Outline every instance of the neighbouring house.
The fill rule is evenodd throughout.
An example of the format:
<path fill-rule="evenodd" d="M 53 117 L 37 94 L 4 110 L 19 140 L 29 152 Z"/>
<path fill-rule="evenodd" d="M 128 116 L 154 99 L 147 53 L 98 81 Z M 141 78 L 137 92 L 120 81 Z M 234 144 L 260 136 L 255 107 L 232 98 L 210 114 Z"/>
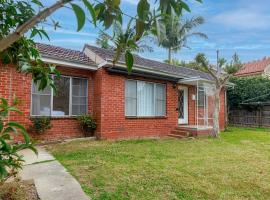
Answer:
<path fill-rule="evenodd" d="M 14 66 L 0 66 L 0 96 L 11 100 L 15 94 L 20 100 L 19 110 L 23 111 L 23 115 L 12 114 L 8 119 L 20 122 L 29 128 L 31 124 L 30 119 L 34 117 L 47 116 L 51 117 L 52 128 L 45 133 L 40 135 L 32 133 L 32 136 L 42 140 L 57 140 L 66 138 L 83 137 L 75 117 L 89 112 L 93 115 L 97 123 L 96 136 L 101 139 L 117 139 L 150 137 L 175 136 L 180 136 L 189 133 L 194 135 L 209 134 L 212 130 L 213 101 L 212 80 L 209 74 L 191 69 L 175 66 L 144 58 L 135 55 L 134 67 L 131 74 L 127 73 L 123 58 L 114 66 L 112 61 L 114 56 L 114 51 L 86 45 L 82 51 L 77 51 L 45 44 L 37 44 L 43 60 L 48 63 L 55 64 L 61 73 L 61 79 L 54 81 L 59 92 L 55 95 L 50 87 L 42 91 L 38 91 L 30 76 L 17 72 Z M 224 130 L 226 113 L 225 88 L 221 93 L 220 127 Z"/>
<path fill-rule="evenodd" d="M 265 57 L 261 60 L 252 61 L 244 64 L 243 63 L 243 67 L 234 75 L 238 77 L 251 76 L 260 75 L 269 76 L 270 74 L 270 57 Z"/>

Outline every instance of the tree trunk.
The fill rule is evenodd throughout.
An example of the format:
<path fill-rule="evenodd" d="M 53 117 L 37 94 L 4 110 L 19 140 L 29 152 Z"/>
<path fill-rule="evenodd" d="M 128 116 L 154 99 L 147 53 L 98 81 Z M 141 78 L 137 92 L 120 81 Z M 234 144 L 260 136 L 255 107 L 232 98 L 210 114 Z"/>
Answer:
<path fill-rule="evenodd" d="M 60 0 L 56 2 L 56 3 L 40 12 L 36 15 L 17 28 L 16 30 L 8 35 L 4 38 L 0 40 L 0 53 L 9 47 L 18 40 L 29 30 L 45 19 L 49 16 L 54 12 L 65 5 L 67 3 L 73 1 L 71 0 Z"/>
<path fill-rule="evenodd" d="M 213 122 L 213 132 L 212 136 L 215 137 L 219 137 L 220 130 L 219 121 L 220 105 L 220 92 L 221 90 L 218 86 L 215 90 L 214 95 L 214 105 Z"/>
<path fill-rule="evenodd" d="M 168 50 L 168 60 L 169 64 L 172 64 L 172 49 L 170 47 Z"/>

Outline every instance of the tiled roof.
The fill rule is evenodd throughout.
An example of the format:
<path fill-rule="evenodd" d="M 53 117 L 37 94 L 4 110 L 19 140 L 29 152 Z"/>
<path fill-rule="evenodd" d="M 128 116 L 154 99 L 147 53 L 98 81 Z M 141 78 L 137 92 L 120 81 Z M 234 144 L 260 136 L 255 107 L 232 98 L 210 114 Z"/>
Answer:
<path fill-rule="evenodd" d="M 261 60 L 254 61 L 246 63 L 243 66 L 235 75 L 238 76 L 245 76 L 258 74 L 262 74 L 264 71 L 266 67 L 270 65 L 270 58 L 269 58 L 266 57 Z"/>
<path fill-rule="evenodd" d="M 63 60 L 72 62 L 77 63 L 89 65 L 95 65 L 95 63 L 87 56 L 81 51 L 73 50 L 55 46 L 50 45 L 46 44 L 36 43 L 37 47 L 41 55 L 41 56 L 58 59 L 62 59 Z"/>
<path fill-rule="evenodd" d="M 196 70 L 195 70 L 188 68 L 176 66 L 157 61 L 144 58 L 137 55 L 135 55 L 134 58 L 134 65 L 142 66 L 146 68 L 153 69 L 158 71 L 165 72 L 181 76 L 188 77 L 198 77 L 210 80 L 212 80 L 212 77 L 207 73 Z M 113 60 L 114 56 L 114 51 L 112 50 L 104 49 L 86 44 L 85 47 L 91 50 L 101 57 L 106 60 Z M 124 58 L 123 55 L 120 59 L 121 62 L 124 62 Z"/>

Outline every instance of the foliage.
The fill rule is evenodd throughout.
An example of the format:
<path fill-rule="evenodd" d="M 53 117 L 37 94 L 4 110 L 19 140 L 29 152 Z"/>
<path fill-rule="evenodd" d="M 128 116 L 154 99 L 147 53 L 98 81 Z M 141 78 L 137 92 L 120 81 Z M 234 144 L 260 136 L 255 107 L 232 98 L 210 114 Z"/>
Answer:
<path fill-rule="evenodd" d="M 232 57 L 232 59 L 228 64 L 226 60 L 221 58 L 219 61 L 219 64 L 222 64 L 222 72 L 224 73 L 232 74 L 236 73 L 242 66 L 242 64 L 238 55 L 238 54 L 235 53 Z M 209 72 L 203 67 L 202 67 L 200 62 L 195 58 L 194 60 L 187 62 L 182 60 L 172 59 L 171 64 L 178 66 L 189 68 L 196 70 L 204 71 L 205 72 Z M 215 70 L 215 67 L 209 63 L 208 62 L 209 67 L 213 69 L 211 70 Z M 170 64 L 169 60 L 165 60 L 164 62 Z"/>
<path fill-rule="evenodd" d="M 184 47 L 189 48 L 187 44 L 187 42 L 190 37 L 194 37 L 194 36 L 202 38 L 207 39 L 206 35 L 200 32 L 193 32 L 193 29 L 204 23 L 204 19 L 201 17 L 193 17 L 190 19 L 184 19 L 178 15 L 172 14 L 168 17 L 165 17 L 162 21 L 162 25 L 164 29 L 164 32 L 158 36 L 158 44 L 162 47 L 166 49 L 168 49 L 168 60 L 170 64 L 172 60 L 171 55 L 172 51 L 176 52 L 182 48 Z"/>
<path fill-rule="evenodd" d="M 61 144 L 52 145 L 48 147 L 55 157 L 58 160 L 74 175 L 81 184 L 84 191 L 93 199 L 170 199 L 194 200 L 241 199 L 269 199 L 270 193 L 270 168 L 269 145 L 270 138 L 269 129 L 229 128 L 229 132 L 221 133 L 220 140 L 198 138 L 198 139 L 187 141 L 171 139 L 118 141 L 114 142 L 110 141 L 77 141 Z"/>
<path fill-rule="evenodd" d="M 32 127 L 33 130 L 38 133 L 41 134 L 45 133 L 46 130 L 51 129 L 52 125 L 51 124 L 51 119 L 48 117 L 34 117 L 36 118 L 31 118 L 32 124 L 33 124 Z"/>
<path fill-rule="evenodd" d="M 229 74 L 234 74 L 242 68 L 242 64 L 240 59 L 237 53 L 235 53 L 232 57 L 232 58 L 231 62 L 226 65 L 224 71 Z"/>
<path fill-rule="evenodd" d="M 248 77 L 231 77 L 230 82 L 235 84 L 233 89 L 228 90 L 227 94 L 228 100 L 228 104 L 230 108 L 234 108 L 241 107 L 241 103 L 262 102 L 270 102 L 270 79 L 266 77 L 260 76 L 252 76 Z"/>
<path fill-rule="evenodd" d="M 0 183 L 5 182 L 8 178 L 16 176 L 19 170 L 22 166 L 24 159 L 17 153 L 24 149 L 30 149 L 37 153 L 33 145 L 25 128 L 19 123 L 7 120 L 10 113 L 13 112 L 20 113 L 20 111 L 15 107 L 18 101 L 14 101 L 13 105 L 9 107 L 7 100 L 1 97 L 0 110 Z M 21 134 L 23 137 L 23 143 L 19 144 L 14 143 L 12 138 L 12 134 L 16 135 Z"/>
<path fill-rule="evenodd" d="M 104 49 L 110 49 L 112 48 L 109 43 L 110 39 L 110 36 L 108 35 L 104 32 L 100 31 L 98 36 L 96 40 L 96 44 L 100 47 Z"/>
<path fill-rule="evenodd" d="M 123 16 L 128 17 L 135 21 L 134 28 L 135 34 L 130 35 L 129 27 L 126 28 L 126 34 L 119 37 L 116 43 L 116 54 L 115 59 L 119 58 L 120 53 L 126 54 L 125 55 L 127 65 L 129 72 L 133 65 L 133 58 L 132 51 L 137 49 L 135 47 L 138 41 L 149 32 L 162 35 L 161 17 L 173 14 L 177 16 L 181 16 L 183 10 L 190 11 L 189 6 L 182 0 L 176 0 L 166 1 L 160 0 L 155 2 L 155 6 L 151 8 L 148 0 L 139 0 L 137 6 L 137 16 L 131 16 L 121 11 L 121 1 L 117 0 L 92 1 L 88 0 L 82 0 L 82 5 L 73 0 L 60 0 L 56 2 L 49 7 L 45 7 L 40 0 L 23 1 L 7 0 L 1 0 L 0 13 L 6 13 L 0 17 L 1 22 L 0 29 L 0 44 L 1 60 L 5 63 L 20 63 L 23 61 L 24 66 L 29 66 L 26 71 L 32 74 L 35 79 L 47 79 L 43 83 L 51 84 L 52 82 L 48 74 L 52 72 L 50 67 L 43 68 L 42 73 L 40 67 L 31 69 L 39 58 L 38 52 L 32 39 L 36 35 L 50 39 L 44 28 L 39 28 L 43 23 L 51 24 L 56 28 L 60 27 L 59 23 L 52 19 L 49 21 L 50 15 L 58 9 L 64 6 L 73 10 L 77 20 L 77 32 L 82 29 L 87 21 L 91 23 L 95 26 L 102 25 L 107 31 L 115 23 L 123 24 Z M 86 12 L 90 14 L 90 19 L 87 18 Z M 39 67 L 42 61 L 38 60 Z M 203 2 L 200 0 L 193 0 L 199 2 Z M 43 62 L 42 66 L 46 66 Z M 116 63 L 118 60 L 114 60 Z M 47 70 L 45 74 L 45 69 Z"/>
<path fill-rule="evenodd" d="M 166 60 L 163 62 L 177 66 L 182 67 L 190 68 L 191 69 L 203 71 L 203 70 L 199 64 L 195 61 L 194 60 L 189 62 L 184 61 L 182 60 L 172 59 L 171 63 L 168 61 L 170 60 Z"/>
<path fill-rule="evenodd" d="M 40 55 L 33 40 L 34 35 L 38 35 L 41 37 L 49 38 L 47 34 L 44 29 L 35 26 L 30 29 L 31 33 L 29 37 L 23 35 L 22 37 L 6 49 L 0 52 L 0 61 L 4 64 L 13 64 L 17 67 L 20 72 L 27 73 L 31 74 L 35 83 L 40 83 L 40 89 L 44 89 L 48 85 L 53 85 L 53 82 L 49 74 L 54 73 L 58 74 L 57 70 L 53 67 L 45 63 L 40 59 Z M 36 15 L 33 4 L 34 5 L 39 7 L 43 7 L 42 3 L 37 0 L 32 0 L 31 3 L 26 1 L 2 0 L 0 7 L 0 13 L 6 13 L 0 16 L 0 40 L 4 39 L 17 27 L 25 23 L 28 19 Z"/>
<path fill-rule="evenodd" d="M 95 121 L 91 115 L 85 114 L 87 115 L 82 115 L 77 117 L 78 122 L 79 121 L 81 129 L 84 131 L 88 131 L 89 129 L 94 130 L 96 129 L 96 125 L 97 126 Z"/>
<path fill-rule="evenodd" d="M 228 81 L 228 79 L 232 77 L 242 66 L 240 60 L 237 55 L 237 54 L 234 55 L 231 62 L 229 63 L 223 58 L 219 58 L 218 56 L 216 68 L 211 65 L 210 64 L 208 60 L 205 56 L 204 54 L 198 54 L 195 59 L 196 63 L 198 63 L 199 68 L 209 73 L 213 81 L 214 88 L 213 90 L 214 96 L 213 94 L 214 99 L 213 108 L 214 108 L 213 115 L 213 134 L 212 132 L 213 137 L 219 137 L 220 130 L 219 125 L 220 102 L 220 94 L 222 90 L 226 85 Z M 217 56 L 219 52 L 217 50 Z"/>

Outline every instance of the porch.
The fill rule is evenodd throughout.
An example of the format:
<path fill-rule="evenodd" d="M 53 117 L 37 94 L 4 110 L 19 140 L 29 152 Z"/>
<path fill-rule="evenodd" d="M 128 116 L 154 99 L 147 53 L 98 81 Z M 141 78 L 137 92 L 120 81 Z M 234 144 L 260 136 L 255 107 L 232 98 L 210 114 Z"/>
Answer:
<path fill-rule="evenodd" d="M 178 105 L 177 109 L 178 113 L 178 125 L 169 135 L 169 136 L 178 138 L 189 137 L 191 136 L 194 137 L 202 135 L 210 135 L 213 130 L 213 114 L 214 86 L 211 81 L 200 78 L 196 78 L 183 79 L 179 81 L 177 89 L 178 89 Z"/>

